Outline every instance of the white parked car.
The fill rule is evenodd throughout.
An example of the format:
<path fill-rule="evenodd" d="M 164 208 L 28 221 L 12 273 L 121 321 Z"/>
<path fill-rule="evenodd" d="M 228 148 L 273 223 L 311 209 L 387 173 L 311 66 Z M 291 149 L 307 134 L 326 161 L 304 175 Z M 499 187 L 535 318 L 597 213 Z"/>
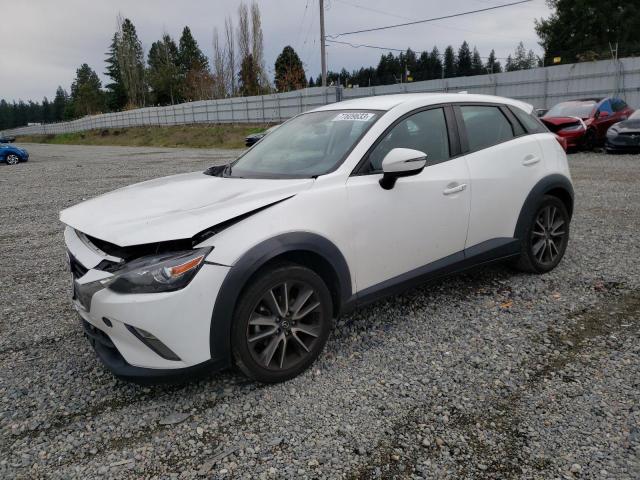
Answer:
<path fill-rule="evenodd" d="M 74 286 L 74 305 L 99 358 L 119 377 L 142 382 L 177 380 L 191 373 L 237 366 L 248 376 L 262 382 L 284 381 L 302 372 L 320 355 L 336 316 L 366 302 L 437 277 L 496 260 L 510 260 L 523 270 L 541 273 L 555 268 L 566 251 L 574 195 L 565 153 L 554 136 L 535 118 L 530 105 L 504 98 L 469 94 L 407 94 L 358 99 L 325 106 L 292 118 L 229 165 L 144 182 L 94 198 L 61 212 Z"/>

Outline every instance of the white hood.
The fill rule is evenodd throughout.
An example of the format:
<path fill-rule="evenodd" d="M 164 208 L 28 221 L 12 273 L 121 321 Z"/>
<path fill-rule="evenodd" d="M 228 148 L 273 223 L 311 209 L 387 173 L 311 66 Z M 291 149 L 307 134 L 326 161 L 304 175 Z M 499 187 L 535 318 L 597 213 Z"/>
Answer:
<path fill-rule="evenodd" d="M 163 241 L 189 238 L 206 229 L 261 207 L 292 196 L 313 185 L 314 179 L 249 179 L 216 177 L 197 172 L 155 179 L 116 190 L 89 200 L 64 210 L 60 214 L 60 221 L 86 234 L 122 247 Z"/>

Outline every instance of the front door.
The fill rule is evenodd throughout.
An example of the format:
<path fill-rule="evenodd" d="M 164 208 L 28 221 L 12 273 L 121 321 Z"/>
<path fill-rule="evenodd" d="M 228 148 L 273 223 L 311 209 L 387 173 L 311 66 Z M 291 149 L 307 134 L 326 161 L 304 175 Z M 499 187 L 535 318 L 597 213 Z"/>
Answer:
<path fill-rule="evenodd" d="M 465 244 L 470 206 L 468 171 L 463 157 L 452 158 L 444 109 L 440 107 L 414 113 L 402 119 L 388 132 L 371 152 L 359 171 L 348 179 L 347 185 L 354 251 L 356 252 L 356 282 L 359 293 L 452 254 L 462 252 Z M 384 190 L 378 182 L 382 176 L 382 159 L 392 148 L 410 148 L 427 153 L 427 166 L 417 175 L 399 178 L 392 190 Z"/>

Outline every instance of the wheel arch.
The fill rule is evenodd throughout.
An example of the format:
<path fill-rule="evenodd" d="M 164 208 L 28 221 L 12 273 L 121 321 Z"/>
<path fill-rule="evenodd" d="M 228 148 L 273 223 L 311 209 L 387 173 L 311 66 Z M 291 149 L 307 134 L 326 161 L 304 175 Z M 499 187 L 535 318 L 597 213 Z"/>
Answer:
<path fill-rule="evenodd" d="M 527 227 L 527 223 L 533 214 L 537 206 L 539 199 L 546 195 L 551 195 L 557 197 L 566 206 L 570 218 L 572 217 L 574 202 L 574 191 L 571 182 L 566 176 L 558 174 L 553 174 L 541 179 L 532 189 L 526 198 L 518 218 L 514 234 L 514 238 L 522 239 Z"/>
<path fill-rule="evenodd" d="M 234 311 L 239 298 L 248 282 L 258 273 L 271 265 L 283 261 L 295 262 L 314 270 L 325 282 L 331 293 L 334 313 L 337 316 L 352 294 L 351 275 L 346 260 L 341 252 L 333 242 L 317 234 L 306 232 L 291 232 L 271 238 L 251 248 L 231 268 L 224 280 L 216 298 L 211 319 L 210 334 L 210 347 L 211 357 L 220 360 L 225 359 L 231 366 L 231 327 Z"/>

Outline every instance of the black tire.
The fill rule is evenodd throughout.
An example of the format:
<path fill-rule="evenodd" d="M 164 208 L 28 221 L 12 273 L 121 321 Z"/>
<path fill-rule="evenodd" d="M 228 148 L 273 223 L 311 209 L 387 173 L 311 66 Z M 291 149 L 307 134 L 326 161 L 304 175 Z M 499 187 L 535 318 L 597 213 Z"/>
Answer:
<path fill-rule="evenodd" d="M 554 269 L 562 259 L 565 253 L 569 239 L 570 217 L 563 202 L 554 196 L 545 195 L 541 198 L 527 227 L 522 240 L 522 252 L 515 265 L 521 271 L 536 273 L 545 273 Z M 547 213 L 552 217 L 548 221 Z"/>
<path fill-rule="evenodd" d="M 590 151 L 594 150 L 596 146 L 596 134 L 595 134 L 594 130 L 588 130 L 585 135 L 585 138 L 583 144 L 585 150 Z"/>
<path fill-rule="evenodd" d="M 5 161 L 7 164 L 8 165 L 16 165 L 20 162 L 20 158 L 16 155 L 14 154 L 10 154 L 6 157 Z"/>
<path fill-rule="evenodd" d="M 282 382 L 297 376 L 311 365 L 323 350 L 333 325 L 333 308 L 331 294 L 321 277 L 308 268 L 292 263 L 282 263 L 266 269 L 251 280 L 240 296 L 234 313 L 231 337 L 232 351 L 236 365 L 245 375 L 259 382 L 268 383 Z"/>

